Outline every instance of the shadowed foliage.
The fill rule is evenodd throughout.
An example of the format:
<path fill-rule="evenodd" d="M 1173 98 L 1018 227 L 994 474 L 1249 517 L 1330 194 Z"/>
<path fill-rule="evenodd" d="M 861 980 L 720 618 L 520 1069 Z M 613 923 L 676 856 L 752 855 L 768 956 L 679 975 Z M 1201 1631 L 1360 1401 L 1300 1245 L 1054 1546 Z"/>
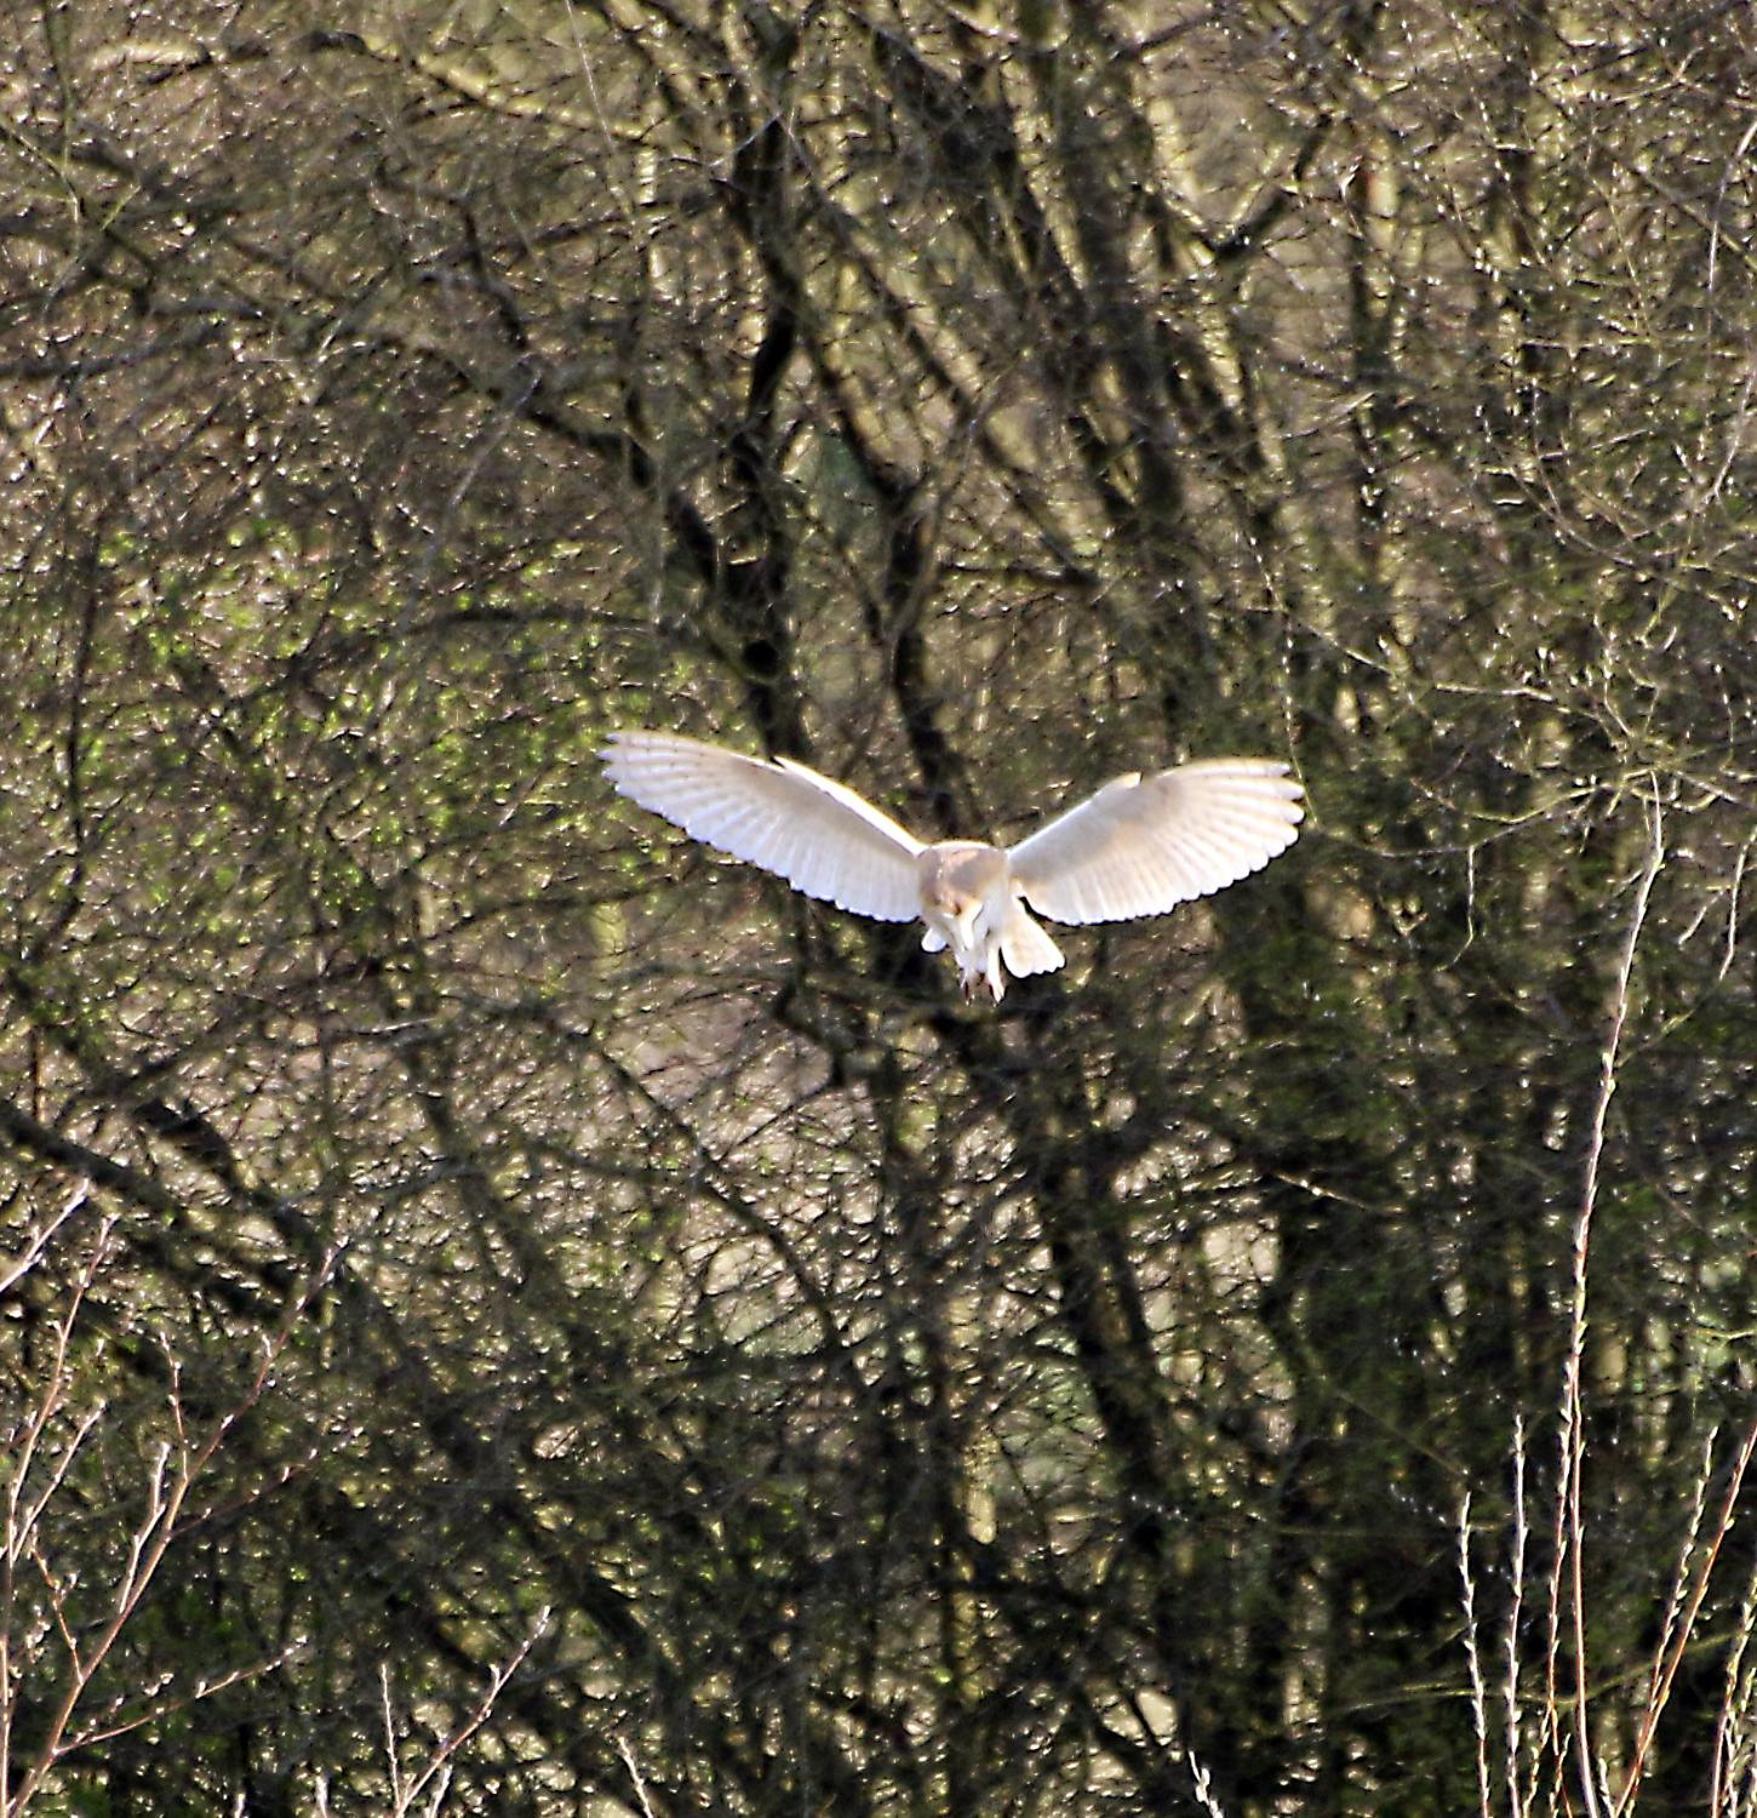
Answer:
<path fill-rule="evenodd" d="M 1724 1811 L 1751 1764 L 1750 1533 L 1734 1458 L 1751 1419 L 1754 829 L 1753 21 L 1732 5 L 984 3 L 105 1 L 17 10 L 0 29 L 0 683 L 1 1420 L 9 1436 L 0 1685 L 9 1809 L 287 1813 L 428 1809 L 529 1814 L 1453 1814 L 1467 1809 Z M 1017 835 L 1117 772 L 1243 752 L 1293 761 L 1313 814 L 1289 856 L 1215 901 L 1132 927 L 1066 931 L 1069 969 L 968 1009 L 910 931 L 855 921 L 703 855 L 612 798 L 592 754 L 612 729 L 644 725 L 812 762 L 930 837 Z M 1654 1744 L 1642 1734 L 1678 1556 L 1701 1493 L 1700 1585 Z M 1489 1734 L 1482 1789 L 1457 1553 L 1467 1493 Z M 1512 1611 L 1524 1706 L 1511 1795 L 1500 1701 Z"/>

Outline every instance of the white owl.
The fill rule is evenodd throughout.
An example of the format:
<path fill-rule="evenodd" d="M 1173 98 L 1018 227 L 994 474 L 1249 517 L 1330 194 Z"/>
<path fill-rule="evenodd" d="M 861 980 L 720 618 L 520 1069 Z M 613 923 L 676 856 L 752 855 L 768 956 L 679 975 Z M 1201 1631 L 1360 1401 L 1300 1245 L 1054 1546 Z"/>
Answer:
<path fill-rule="evenodd" d="M 1303 791 L 1283 763 L 1255 758 L 1196 762 L 1152 775 L 1125 774 L 1011 848 L 960 840 L 924 843 L 845 786 L 785 757 L 772 763 L 674 735 L 635 731 L 613 734 L 602 753 L 610 779 L 620 792 L 718 851 L 776 874 L 807 895 L 885 922 L 923 921 L 927 952 L 952 951 L 966 998 L 984 983 L 998 1003 L 1007 979 L 1056 970 L 1065 957 L 1029 911 L 1062 923 L 1086 924 L 1162 914 L 1186 901 L 1217 891 L 1257 870 L 1295 841 Z"/>

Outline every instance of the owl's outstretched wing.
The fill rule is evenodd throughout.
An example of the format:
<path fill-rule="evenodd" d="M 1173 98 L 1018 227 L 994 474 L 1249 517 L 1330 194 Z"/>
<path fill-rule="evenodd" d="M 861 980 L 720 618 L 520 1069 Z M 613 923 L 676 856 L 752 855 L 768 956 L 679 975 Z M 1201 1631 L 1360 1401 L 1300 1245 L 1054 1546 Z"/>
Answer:
<path fill-rule="evenodd" d="M 1055 921 L 1080 924 L 1163 914 L 1181 903 L 1219 890 L 1255 871 L 1294 842 L 1303 815 L 1301 786 L 1288 777 L 1288 765 L 1270 760 L 1224 759 L 1190 764 L 1147 777 L 1136 774 L 1115 779 L 1083 803 L 1048 824 L 1008 851 L 1013 876 L 1032 908 Z"/>
<path fill-rule="evenodd" d="M 846 787 L 788 759 L 770 763 L 682 737 L 638 731 L 613 734 L 600 754 L 616 790 L 716 850 L 776 874 L 807 895 L 875 919 L 900 923 L 920 914 L 916 857 L 923 847 L 907 831 Z"/>

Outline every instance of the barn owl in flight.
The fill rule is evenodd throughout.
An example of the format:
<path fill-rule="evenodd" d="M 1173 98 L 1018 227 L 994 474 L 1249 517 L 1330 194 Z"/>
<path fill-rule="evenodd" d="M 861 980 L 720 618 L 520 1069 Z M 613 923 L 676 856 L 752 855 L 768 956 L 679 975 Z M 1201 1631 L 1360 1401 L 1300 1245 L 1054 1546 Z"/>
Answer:
<path fill-rule="evenodd" d="M 1224 759 L 1192 763 L 1148 776 L 1125 774 L 1010 848 L 959 839 L 924 843 L 845 786 L 785 757 L 771 762 L 681 737 L 634 730 L 613 735 L 600 754 L 616 790 L 721 853 L 766 869 L 809 896 L 876 920 L 925 923 L 924 951 L 951 949 L 967 999 L 983 984 L 998 1003 L 1008 974 L 1021 978 L 1061 968 L 1065 957 L 1030 911 L 1060 923 L 1085 924 L 1164 914 L 1183 902 L 1218 891 L 1260 868 L 1295 841 L 1303 793 L 1282 762 L 1258 759 Z"/>

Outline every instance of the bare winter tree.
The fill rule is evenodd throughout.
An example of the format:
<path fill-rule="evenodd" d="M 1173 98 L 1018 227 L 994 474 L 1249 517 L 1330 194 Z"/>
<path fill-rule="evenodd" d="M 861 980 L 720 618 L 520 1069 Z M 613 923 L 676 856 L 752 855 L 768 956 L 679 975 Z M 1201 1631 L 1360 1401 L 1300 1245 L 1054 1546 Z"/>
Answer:
<path fill-rule="evenodd" d="M 220 1812 L 1048 1813 L 1745 1810 L 1753 1759 L 1749 1499 L 1754 831 L 1752 21 L 1726 4 L 869 4 L 45 0 L 0 24 L 0 664 L 1 1424 L 12 1438 L 0 1621 L 4 1802 Z M 967 1009 L 909 932 L 851 920 L 676 842 L 611 796 L 592 753 L 632 725 L 810 761 L 932 838 L 1015 834 L 1117 772 L 1245 751 L 1294 763 L 1313 813 L 1296 849 L 1210 906 L 1066 940 L 1068 968 Z"/>

